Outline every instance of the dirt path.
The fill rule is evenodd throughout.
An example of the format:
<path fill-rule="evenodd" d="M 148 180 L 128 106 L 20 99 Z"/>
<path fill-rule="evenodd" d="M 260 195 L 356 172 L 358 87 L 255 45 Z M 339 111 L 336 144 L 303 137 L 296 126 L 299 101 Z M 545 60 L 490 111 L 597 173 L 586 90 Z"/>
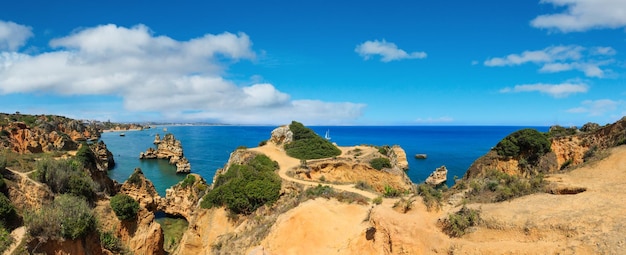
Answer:
<path fill-rule="evenodd" d="M 14 174 L 18 175 L 23 178 L 29 181 L 39 187 L 41 187 L 44 185 L 40 183 L 36 181 L 35 181 L 27 175 L 37 170 L 32 170 L 28 172 L 22 172 L 11 169 L 7 167 L 8 168 L 4 168 Z"/>
<path fill-rule="evenodd" d="M 14 241 L 12 245 L 5 251 L 4 251 L 3 255 L 7 255 L 12 254 L 22 241 L 22 240 L 25 236 L 26 232 L 26 227 L 23 226 L 16 229 L 11 232 L 11 235 L 14 239 Z"/>
<path fill-rule="evenodd" d="M 266 155 L 272 159 L 278 162 L 280 168 L 279 171 L 279 175 L 282 179 L 293 182 L 298 183 L 309 186 L 317 186 L 320 182 L 307 181 L 299 179 L 294 178 L 287 175 L 287 171 L 296 167 L 300 166 L 300 160 L 289 156 L 283 150 L 272 143 L 268 143 L 261 147 L 252 148 L 249 150 L 262 153 Z M 359 194 L 371 199 L 378 197 L 379 195 L 374 193 L 358 189 L 354 187 L 354 184 L 346 184 L 342 185 L 334 184 L 324 184 L 338 190 L 346 191 Z"/>

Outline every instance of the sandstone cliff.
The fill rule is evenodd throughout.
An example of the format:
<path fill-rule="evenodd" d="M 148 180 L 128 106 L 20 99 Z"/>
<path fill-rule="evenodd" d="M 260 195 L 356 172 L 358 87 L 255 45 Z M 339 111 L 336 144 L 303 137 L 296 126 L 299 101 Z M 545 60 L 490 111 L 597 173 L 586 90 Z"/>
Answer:
<path fill-rule="evenodd" d="M 429 175 L 425 181 L 425 183 L 434 186 L 436 186 L 446 182 L 447 180 L 447 175 L 448 169 L 444 166 L 438 168 L 433 172 Z"/>
<path fill-rule="evenodd" d="M 95 140 L 100 137 L 100 131 L 95 125 L 59 116 L 43 115 L 0 114 L 0 146 L 7 148 L 19 153 L 34 153 L 75 150 L 78 146 L 78 141 Z"/>
<path fill-rule="evenodd" d="M 612 124 L 601 127 L 588 123 L 580 130 L 576 130 L 574 134 L 554 136 L 550 138 L 550 144 L 551 151 L 539 158 L 538 162 L 534 165 L 527 164 L 514 157 L 510 158 L 501 157 L 493 149 L 473 163 L 468 170 L 464 178 L 471 178 L 480 176 L 489 170 L 493 169 L 510 174 L 527 177 L 541 173 L 554 173 L 567 166 L 575 166 L 585 162 L 586 158 L 592 157 L 596 151 L 604 150 L 618 145 L 626 143 L 626 116 L 620 120 Z"/>
<path fill-rule="evenodd" d="M 176 140 L 173 134 L 166 134 L 162 140 L 159 135 L 157 134 L 153 143 L 157 146 L 158 149 L 150 148 L 145 152 L 140 153 L 139 159 L 168 159 L 170 164 L 177 166 L 177 173 L 189 173 L 191 168 L 189 161 L 184 157 L 182 145 L 180 140 Z"/>

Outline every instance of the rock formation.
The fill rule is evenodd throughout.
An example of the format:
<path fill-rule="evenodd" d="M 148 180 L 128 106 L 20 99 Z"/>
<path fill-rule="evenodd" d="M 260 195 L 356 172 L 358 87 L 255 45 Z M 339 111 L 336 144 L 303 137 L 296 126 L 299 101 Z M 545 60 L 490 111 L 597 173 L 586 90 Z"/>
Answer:
<path fill-rule="evenodd" d="M 173 134 L 166 134 L 162 140 L 158 134 L 157 134 L 153 143 L 157 146 L 158 149 L 150 148 L 145 152 L 141 152 L 139 158 L 142 159 L 168 159 L 170 164 L 175 165 L 177 169 L 177 173 L 189 173 L 191 168 L 190 164 L 186 157 L 184 157 L 182 145 L 180 140 L 176 140 Z"/>
<path fill-rule="evenodd" d="M 445 166 L 441 166 L 431 173 L 425 181 L 425 183 L 433 186 L 437 186 L 447 181 L 447 174 L 448 170 Z"/>
<path fill-rule="evenodd" d="M 578 165 L 584 162 L 586 157 L 591 157 L 595 151 L 607 149 L 622 144 L 626 143 L 626 116 L 615 123 L 601 127 L 591 124 L 585 124 L 584 130 L 588 132 L 579 131 L 572 135 L 555 136 L 550 139 L 551 143 L 551 151 L 539 158 L 537 164 L 533 166 L 529 166 L 525 164 L 520 164 L 520 160 L 516 158 L 504 158 L 499 156 L 493 149 L 483 156 L 473 162 L 464 177 L 465 179 L 480 176 L 490 169 L 495 169 L 509 174 L 527 177 L 539 173 L 552 173 L 560 170 L 566 163 L 572 166 Z"/>
<path fill-rule="evenodd" d="M 280 145 L 289 143 L 293 141 L 293 134 L 288 125 L 284 125 L 286 126 L 281 126 L 275 129 L 271 132 L 271 136 L 270 141 L 271 142 L 275 144 Z"/>

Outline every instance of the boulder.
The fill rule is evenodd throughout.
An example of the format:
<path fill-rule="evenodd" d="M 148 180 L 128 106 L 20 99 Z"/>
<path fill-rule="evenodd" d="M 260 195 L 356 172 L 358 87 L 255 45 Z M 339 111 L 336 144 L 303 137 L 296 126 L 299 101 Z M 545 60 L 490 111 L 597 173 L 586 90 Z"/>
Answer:
<path fill-rule="evenodd" d="M 271 142 L 278 145 L 285 144 L 289 143 L 293 141 L 293 133 L 290 129 L 289 126 L 280 126 L 272 131 L 271 134 L 270 142 Z"/>
<path fill-rule="evenodd" d="M 436 186 L 446 182 L 447 180 L 447 175 L 448 169 L 444 166 L 442 166 L 438 168 L 433 172 L 432 172 L 426 180 L 425 183 L 431 185 Z"/>

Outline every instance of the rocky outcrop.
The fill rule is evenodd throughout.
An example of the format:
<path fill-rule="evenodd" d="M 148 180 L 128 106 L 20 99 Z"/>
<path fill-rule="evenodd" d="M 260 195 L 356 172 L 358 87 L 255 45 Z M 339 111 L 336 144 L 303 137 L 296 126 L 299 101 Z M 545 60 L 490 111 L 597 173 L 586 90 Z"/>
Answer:
<path fill-rule="evenodd" d="M 510 158 L 500 157 L 493 149 L 473 163 L 465 174 L 464 179 L 482 176 L 487 171 L 493 169 L 513 175 L 528 177 L 540 173 L 552 173 L 557 171 L 566 166 L 574 166 L 580 164 L 593 155 L 595 151 L 607 149 L 622 144 L 626 144 L 626 116 L 615 123 L 601 127 L 591 124 L 585 124 L 584 131 L 579 131 L 572 135 L 564 135 L 551 138 L 551 152 L 541 156 L 536 164 L 531 165 L 514 157 Z"/>
<path fill-rule="evenodd" d="M 172 215 L 182 216 L 186 219 L 190 219 L 194 210 L 198 208 L 199 201 L 208 187 L 205 180 L 200 176 L 196 174 L 189 174 L 184 180 L 172 187 L 166 190 L 166 197 L 159 200 L 158 210 L 166 213 Z"/>
<path fill-rule="evenodd" d="M 400 146 L 396 145 L 393 145 L 389 151 L 388 155 L 390 159 L 391 164 L 398 167 L 399 168 L 404 170 L 408 170 L 408 163 L 406 155 L 406 152 Z"/>
<path fill-rule="evenodd" d="M 433 186 L 437 186 L 447 181 L 447 174 L 448 170 L 445 166 L 441 166 L 431 173 L 425 181 L 425 183 Z"/>
<path fill-rule="evenodd" d="M 120 193 L 126 194 L 133 198 L 139 202 L 141 206 L 151 211 L 156 210 L 161 199 L 156 190 L 152 182 L 147 179 L 140 168 L 136 168 L 133 173 L 128 179 L 128 180 L 121 185 L 120 189 Z"/>
<path fill-rule="evenodd" d="M 157 146 L 158 149 L 150 148 L 145 152 L 141 152 L 139 158 L 142 159 L 168 159 L 170 164 L 175 165 L 177 169 L 177 173 L 188 173 L 192 170 L 188 159 L 184 157 L 182 145 L 180 140 L 176 140 L 173 134 L 167 134 L 161 139 L 158 133 L 153 143 Z"/>
<path fill-rule="evenodd" d="M 280 145 L 289 143 L 293 141 L 293 133 L 290 129 L 288 125 L 284 125 L 286 126 L 281 126 L 275 129 L 271 132 L 270 142 L 271 142 L 277 145 Z"/>
<path fill-rule="evenodd" d="M 0 114 L 0 146 L 5 147 L 19 153 L 34 153 L 76 150 L 78 147 L 78 142 L 98 139 L 100 135 L 99 129 L 93 124 L 58 116 L 46 115 L 25 115 L 17 113 L 15 114 Z"/>
<path fill-rule="evenodd" d="M 91 146 L 91 148 L 94 153 L 96 157 L 96 161 L 98 169 L 102 171 L 106 171 L 112 169 L 115 165 L 115 163 L 113 155 L 108 149 L 106 145 L 103 141 L 100 141 Z"/>
<path fill-rule="evenodd" d="M 213 180 L 211 186 L 215 183 L 218 176 L 225 174 L 228 169 L 229 169 L 231 165 L 236 164 L 244 164 L 254 158 L 257 154 L 253 152 L 246 150 L 236 150 L 230 154 L 229 159 L 223 168 L 217 170 L 214 176 L 213 175 Z"/>
<path fill-rule="evenodd" d="M 141 207 L 135 221 L 122 221 L 116 235 L 119 236 L 123 243 L 127 244 L 130 250 L 135 254 L 152 254 L 159 255 L 166 254 L 163 247 L 164 241 L 163 231 L 160 225 L 156 222 L 154 213 Z"/>

